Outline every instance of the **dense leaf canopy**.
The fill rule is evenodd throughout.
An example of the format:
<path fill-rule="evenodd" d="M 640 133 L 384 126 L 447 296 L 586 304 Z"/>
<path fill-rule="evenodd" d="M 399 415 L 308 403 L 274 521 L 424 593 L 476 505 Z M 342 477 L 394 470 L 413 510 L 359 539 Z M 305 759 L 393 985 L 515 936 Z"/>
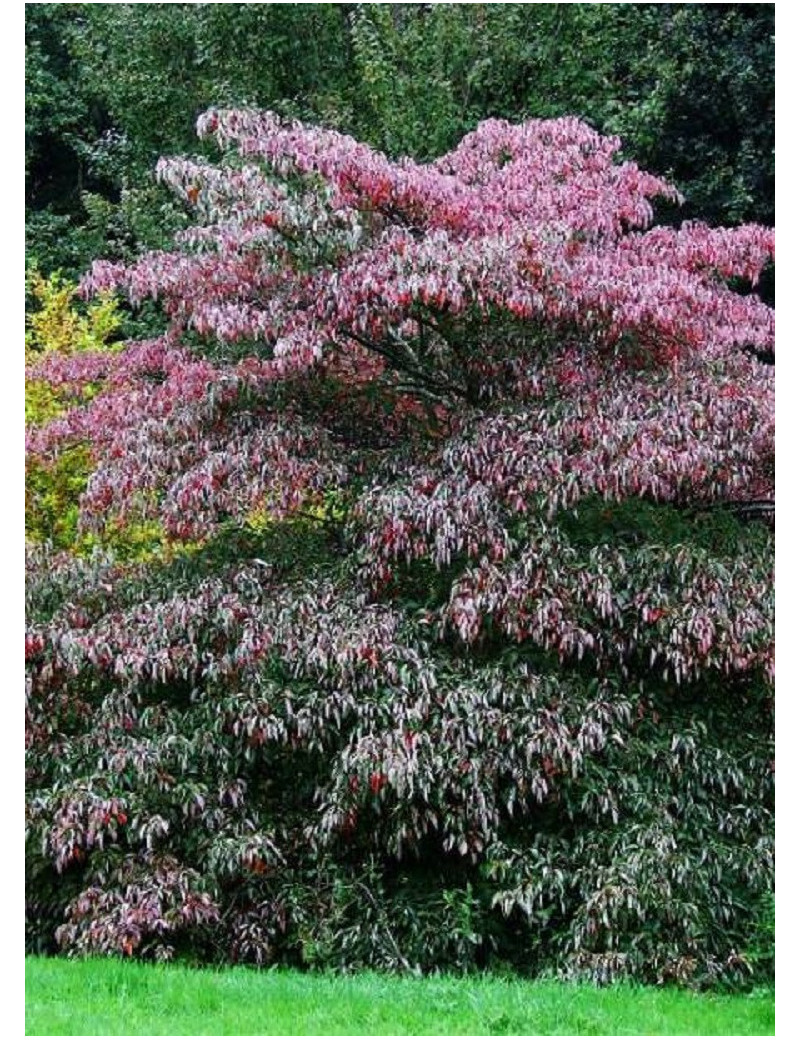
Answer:
<path fill-rule="evenodd" d="M 89 446 L 93 470 L 81 502 L 82 524 L 98 530 L 144 518 L 161 523 L 170 558 L 135 567 L 31 553 L 28 634 L 31 941 L 81 951 L 194 955 L 430 968 L 508 960 L 527 971 L 551 968 L 591 976 L 707 980 L 747 971 L 747 935 L 772 876 L 771 801 L 772 561 L 769 529 L 738 518 L 773 492 L 773 370 L 754 355 L 774 350 L 774 312 L 736 279 L 754 286 L 774 251 L 773 231 L 755 224 L 717 230 L 700 223 L 651 228 L 653 199 L 680 200 L 670 184 L 617 157 L 620 145 L 577 119 L 484 122 L 434 162 L 394 161 L 350 137 L 259 110 L 209 110 L 198 129 L 224 151 L 223 161 L 163 160 L 158 173 L 195 216 L 173 245 L 129 264 L 96 262 L 83 291 L 120 290 L 136 305 L 155 298 L 169 321 L 165 334 L 115 350 L 48 356 L 28 374 L 60 394 L 65 412 L 28 430 L 29 457 L 44 465 L 75 445 Z"/>
<path fill-rule="evenodd" d="M 157 156 L 193 150 L 194 120 L 209 105 L 264 107 L 344 131 L 392 155 L 431 159 L 451 149 L 486 117 L 515 121 L 575 114 L 601 132 L 620 135 L 627 155 L 676 184 L 687 199 L 682 211 L 661 205 L 659 220 L 703 219 L 715 224 L 774 223 L 774 5 L 770 4 L 116 4 L 34 4 L 26 8 L 26 154 L 29 252 L 47 273 L 57 266 L 78 274 L 95 256 L 130 259 L 138 244 L 163 245 L 178 216 L 165 194 L 154 188 L 149 174 Z"/>

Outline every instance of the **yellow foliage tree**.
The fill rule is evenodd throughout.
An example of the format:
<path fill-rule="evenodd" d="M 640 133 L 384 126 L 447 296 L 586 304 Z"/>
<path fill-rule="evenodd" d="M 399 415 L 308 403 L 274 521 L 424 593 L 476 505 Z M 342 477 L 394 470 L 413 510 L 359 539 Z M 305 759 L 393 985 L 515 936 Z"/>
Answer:
<path fill-rule="evenodd" d="M 69 355 L 80 351 L 115 350 L 115 337 L 122 327 L 122 315 L 112 295 L 103 296 L 81 309 L 76 298 L 76 286 L 57 272 L 47 277 L 33 268 L 26 277 L 26 291 L 34 305 L 26 315 L 25 350 L 26 368 L 25 407 L 26 425 L 44 422 L 61 414 L 67 406 L 55 390 L 27 374 L 27 368 L 51 352 Z M 87 446 L 76 446 L 62 455 L 53 464 L 29 463 L 26 467 L 26 537 L 33 542 L 47 541 L 57 547 L 80 553 L 90 551 L 97 543 L 96 539 L 78 531 L 78 503 L 91 471 L 91 454 Z M 123 557 L 140 558 L 148 555 L 161 543 L 161 531 L 157 524 L 129 525 L 105 541 Z M 97 389 L 88 387 L 85 393 L 90 397 Z"/>

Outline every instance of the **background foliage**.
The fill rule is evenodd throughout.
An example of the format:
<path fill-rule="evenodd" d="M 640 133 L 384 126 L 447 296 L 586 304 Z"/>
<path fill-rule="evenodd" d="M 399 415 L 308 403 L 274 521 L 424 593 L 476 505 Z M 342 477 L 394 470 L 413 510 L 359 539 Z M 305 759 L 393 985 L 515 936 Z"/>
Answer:
<path fill-rule="evenodd" d="M 29 254 L 48 273 L 58 267 L 77 275 L 98 255 L 129 257 L 138 245 L 163 246 L 181 216 L 166 194 L 154 186 L 150 172 L 158 156 L 198 150 L 193 128 L 198 115 L 212 104 L 269 108 L 345 130 L 395 156 L 406 154 L 426 160 L 444 152 L 486 116 L 512 119 L 576 114 L 603 132 L 620 134 L 628 154 L 677 185 L 688 201 L 679 215 L 665 210 L 666 219 L 701 217 L 715 224 L 774 223 L 774 4 L 546 4 L 394 5 L 36 4 L 26 11 L 26 152 Z"/>

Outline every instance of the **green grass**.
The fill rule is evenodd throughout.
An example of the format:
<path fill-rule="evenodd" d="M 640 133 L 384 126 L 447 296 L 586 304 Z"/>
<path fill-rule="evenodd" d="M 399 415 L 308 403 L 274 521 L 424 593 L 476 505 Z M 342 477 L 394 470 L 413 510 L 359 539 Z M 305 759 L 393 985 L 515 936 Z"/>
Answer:
<path fill-rule="evenodd" d="M 174 966 L 153 966 L 109 960 L 71 961 L 28 957 L 26 961 L 26 1035 L 512 1035 L 774 1035 L 774 992 L 751 995 L 701 995 L 677 990 L 620 986 L 606 989 L 489 977 L 392 977 L 368 973 L 350 976 L 304 974 L 284 970 L 261 972 L 240 968 L 213 971 Z"/>

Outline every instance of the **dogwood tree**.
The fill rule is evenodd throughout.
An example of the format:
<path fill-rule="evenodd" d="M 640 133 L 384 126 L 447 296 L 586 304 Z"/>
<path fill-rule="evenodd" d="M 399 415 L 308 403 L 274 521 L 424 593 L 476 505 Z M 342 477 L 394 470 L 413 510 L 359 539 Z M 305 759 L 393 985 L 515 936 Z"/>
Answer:
<path fill-rule="evenodd" d="M 429 967 L 509 960 L 526 970 L 685 980 L 745 972 L 755 906 L 772 888 L 772 552 L 769 528 L 742 520 L 773 497 L 773 369 L 758 359 L 774 350 L 774 313 L 750 290 L 775 251 L 773 231 L 759 226 L 652 228 L 653 200 L 678 197 L 667 183 L 615 157 L 620 143 L 571 118 L 514 125 L 490 119 L 433 164 L 392 160 L 341 134 L 253 111 L 208 111 L 198 128 L 224 151 L 222 162 L 164 159 L 157 170 L 196 217 L 169 252 L 149 253 L 129 267 L 97 261 L 82 285 L 86 294 L 117 289 L 136 305 L 153 298 L 167 317 L 164 334 L 111 352 L 48 356 L 28 374 L 57 391 L 65 411 L 28 432 L 28 452 L 41 466 L 77 444 L 89 448 L 94 468 L 81 500 L 82 525 L 97 532 L 144 517 L 162 524 L 167 558 L 136 567 L 29 552 L 29 857 L 31 942 L 79 950 L 168 955 L 178 946 L 229 959 Z"/>

